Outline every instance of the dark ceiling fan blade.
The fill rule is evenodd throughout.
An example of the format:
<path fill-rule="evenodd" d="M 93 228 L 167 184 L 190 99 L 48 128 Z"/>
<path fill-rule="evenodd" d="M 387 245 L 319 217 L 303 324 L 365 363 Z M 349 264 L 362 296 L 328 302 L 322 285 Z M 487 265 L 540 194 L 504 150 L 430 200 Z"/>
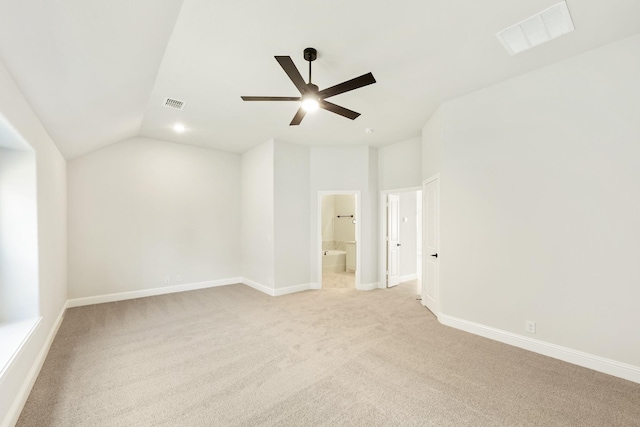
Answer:
<path fill-rule="evenodd" d="M 294 126 L 299 125 L 306 114 L 306 110 L 304 110 L 301 106 L 296 113 L 290 124 L 290 126 Z"/>
<path fill-rule="evenodd" d="M 300 92 L 302 94 L 306 93 L 308 89 L 307 84 L 296 67 L 292 60 L 290 56 L 275 56 L 275 58 L 279 63 L 285 72 Z"/>
<path fill-rule="evenodd" d="M 320 91 L 317 93 L 318 97 L 322 99 L 330 97 L 346 92 L 371 84 L 376 83 L 376 80 L 371 72 L 355 78 L 325 89 Z"/>
<path fill-rule="evenodd" d="M 325 100 L 321 100 L 319 103 L 320 108 L 327 110 L 353 120 L 357 118 L 361 114 L 356 112 L 340 106 Z"/>
<path fill-rule="evenodd" d="M 301 97 L 278 97 L 258 96 L 241 96 L 242 100 L 247 101 L 300 101 Z"/>

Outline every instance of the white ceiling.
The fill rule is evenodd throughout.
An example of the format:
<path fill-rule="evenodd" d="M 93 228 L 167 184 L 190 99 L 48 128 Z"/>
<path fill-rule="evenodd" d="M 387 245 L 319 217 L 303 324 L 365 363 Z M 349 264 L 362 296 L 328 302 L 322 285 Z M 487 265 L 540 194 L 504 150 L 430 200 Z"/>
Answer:
<path fill-rule="evenodd" d="M 271 138 L 308 145 L 384 145 L 417 136 L 430 115 L 444 101 L 640 32 L 640 0 L 567 0 L 577 31 L 518 55 L 510 57 L 495 37 L 495 33 L 552 5 L 559 0 L 483 0 L 409 0 L 392 2 L 363 0 L 252 0 L 221 1 L 203 0 L 0 0 L 0 56 L 65 157 L 72 158 L 137 135 L 237 152 L 242 152 Z M 333 102 L 363 114 L 353 121 L 322 110 L 306 117 L 299 127 L 288 126 L 297 108 L 296 102 L 242 102 L 240 95 L 299 96 L 296 89 L 272 56 L 290 55 L 306 79 L 308 69 L 301 53 L 306 46 L 318 48 L 318 58 L 313 64 L 313 80 L 322 89 L 371 71 L 378 83 L 331 98 Z M 187 102 L 183 111 L 161 106 L 167 96 Z M 188 131 L 177 135 L 171 128 L 177 122 L 183 122 Z M 374 128 L 374 134 L 365 134 L 364 128 Z"/>

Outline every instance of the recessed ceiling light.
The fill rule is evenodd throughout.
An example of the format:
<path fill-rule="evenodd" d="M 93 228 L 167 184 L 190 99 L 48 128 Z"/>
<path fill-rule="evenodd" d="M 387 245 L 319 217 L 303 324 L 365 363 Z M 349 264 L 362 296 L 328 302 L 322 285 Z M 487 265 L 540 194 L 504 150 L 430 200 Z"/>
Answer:
<path fill-rule="evenodd" d="M 575 30 L 566 2 L 562 1 L 541 12 L 526 19 L 497 33 L 496 36 L 511 56 L 521 52 L 532 48 Z"/>
<path fill-rule="evenodd" d="M 185 126 L 183 125 L 184 124 L 178 123 L 173 126 L 174 131 L 178 133 L 183 133 L 185 130 Z"/>

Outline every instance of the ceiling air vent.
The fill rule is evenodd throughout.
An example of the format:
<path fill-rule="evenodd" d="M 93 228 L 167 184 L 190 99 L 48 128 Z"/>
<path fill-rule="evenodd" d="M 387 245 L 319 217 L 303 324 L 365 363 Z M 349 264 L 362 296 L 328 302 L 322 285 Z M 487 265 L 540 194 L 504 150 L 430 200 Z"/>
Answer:
<path fill-rule="evenodd" d="M 573 31 L 575 29 L 567 6 L 565 0 L 541 12 L 495 34 L 511 56 Z"/>
<path fill-rule="evenodd" d="M 185 103 L 186 102 L 170 98 L 165 98 L 164 105 L 166 107 L 174 108 L 180 110 L 184 109 Z"/>

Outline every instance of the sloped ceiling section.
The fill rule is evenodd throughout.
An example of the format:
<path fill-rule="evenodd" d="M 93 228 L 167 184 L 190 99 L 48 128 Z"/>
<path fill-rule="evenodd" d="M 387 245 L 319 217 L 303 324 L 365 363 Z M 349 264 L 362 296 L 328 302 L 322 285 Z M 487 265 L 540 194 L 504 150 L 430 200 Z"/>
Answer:
<path fill-rule="evenodd" d="M 192 144 L 236 152 L 242 152 L 270 138 L 307 145 L 385 145 L 418 136 L 421 128 L 440 103 L 586 51 L 640 30 L 640 21 L 634 13 L 640 13 L 640 0 L 567 0 L 579 30 L 515 57 L 510 56 L 496 38 L 495 33 L 551 6 L 561 0 L 529 0 L 525 2 L 509 0 L 405 0 L 401 1 L 341 0 L 303 1 L 298 0 L 236 1 L 185 0 L 180 18 L 166 52 L 140 131 L 143 136 Z M 319 56 L 313 64 L 313 80 L 321 89 L 369 72 L 378 80 L 376 84 L 336 96 L 330 101 L 363 114 L 353 121 L 322 110 L 307 115 L 300 126 L 288 126 L 298 107 L 295 102 L 242 102 L 240 95 L 299 96 L 297 90 L 275 60 L 273 55 L 290 55 L 306 81 L 307 65 L 302 54 L 305 47 L 316 47 Z M 187 102 L 182 111 L 162 107 L 165 97 L 173 97 Z M 176 122 L 183 123 L 188 130 L 180 135 L 171 130 Z M 373 128 L 375 133 L 365 134 L 365 128 Z"/>
<path fill-rule="evenodd" d="M 69 159 L 136 135 L 240 153 L 271 138 L 305 145 L 360 145 L 381 146 L 415 137 L 438 105 L 446 101 L 640 32 L 640 0 L 566 0 L 576 31 L 511 57 L 494 34 L 555 4 L 560 0 L 405 0 L 399 1 L 337 0 L 0 0 L 0 56 L 63 154 Z M 306 46 L 318 49 L 318 58 L 313 64 L 313 81 L 322 89 L 372 71 L 378 83 L 332 97 L 330 101 L 363 114 L 353 121 L 323 110 L 307 115 L 300 126 L 288 126 L 298 107 L 295 102 L 242 102 L 240 95 L 299 96 L 273 55 L 290 55 L 306 80 L 308 67 L 301 54 Z M 181 111 L 162 106 L 167 97 L 187 102 Z M 171 128 L 181 122 L 187 130 L 179 135 Z"/>
<path fill-rule="evenodd" d="M 162 58 L 182 5 L 182 0 L 104 0 L 22 0 L 18 1 L 2 0 L 0 4 L 0 56 L 50 135 L 66 158 L 72 158 L 138 134 L 143 116 Z"/>

